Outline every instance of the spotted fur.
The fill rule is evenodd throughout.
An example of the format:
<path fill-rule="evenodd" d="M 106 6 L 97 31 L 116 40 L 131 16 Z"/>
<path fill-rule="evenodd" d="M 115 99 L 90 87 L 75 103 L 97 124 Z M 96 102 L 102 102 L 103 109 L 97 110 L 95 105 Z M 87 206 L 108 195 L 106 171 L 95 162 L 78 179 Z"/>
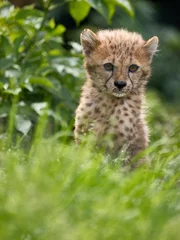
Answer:
<path fill-rule="evenodd" d="M 86 81 L 83 87 L 79 105 L 76 111 L 75 126 L 75 138 L 78 143 L 82 135 L 91 129 L 97 138 L 97 142 L 105 140 L 106 136 L 110 136 L 106 144 L 110 152 L 118 154 L 123 147 L 126 147 L 131 157 L 135 156 L 138 152 L 144 149 L 148 146 L 148 129 L 145 120 L 145 112 L 143 107 L 145 101 L 144 94 L 144 90 L 151 73 L 150 65 L 158 44 L 158 39 L 156 36 L 145 42 L 139 34 L 127 31 L 122 29 L 118 30 L 105 30 L 99 31 L 95 34 L 90 29 L 85 29 L 81 35 L 81 42 L 85 59 Z M 115 81 L 125 81 L 127 85 L 120 90 L 114 85 Z M 105 62 L 113 64 L 113 71 L 106 71 L 104 67 Z M 129 67 L 133 64 L 137 65 L 138 69 L 134 72 L 130 72 Z"/>

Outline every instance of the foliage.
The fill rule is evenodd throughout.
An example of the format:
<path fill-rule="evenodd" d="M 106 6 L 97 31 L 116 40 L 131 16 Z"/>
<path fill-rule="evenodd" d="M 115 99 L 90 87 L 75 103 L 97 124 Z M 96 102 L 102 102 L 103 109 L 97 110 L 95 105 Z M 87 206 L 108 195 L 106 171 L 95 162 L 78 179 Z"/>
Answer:
<path fill-rule="evenodd" d="M 0 22 L 1 26 L 0 33 L 0 69 L 1 109 L 0 118 L 6 118 L 10 112 L 10 116 L 14 105 L 16 114 L 14 114 L 15 120 L 11 119 L 12 125 L 15 124 L 16 128 L 24 134 L 27 133 L 42 111 L 41 110 L 49 105 L 50 110 L 48 114 L 53 120 L 61 126 L 66 126 L 72 117 L 73 112 L 76 105 L 77 93 L 76 89 L 78 85 L 77 82 L 80 77 L 81 79 L 82 67 L 81 55 L 78 52 L 79 45 L 74 43 L 71 51 L 66 51 L 63 47 L 63 40 L 62 35 L 66 28 L 62 25 L 56 26 L 53 19 L 48 20 L 46 10 L 45 12 L 29 7 L 22 9 L 15 9 L 12 5 L 8 4 L 1 4 L 0 11 Z M 17 118 L 21 123 L 18 128 Z M 26 127 L 24 129 L 22 125 Z"/>
<path fill-rule="evenodd" d="M 134 12 L 130 2 L 129 0 L 111 0 L 113 1 L 105 0 L 70 0 L 69 3 L 69 11 L 71 15 L 74 19 L 76 22 L 78 26 L 80 22 L 86 18 L 89 13 L 91 7 L 95 9 L 98 12 L 110 23 L 113 15 L 114 15 L 116 6 L 120 6 L 123 10 L 131 16 L 131 17 L 134 16 Z"/>

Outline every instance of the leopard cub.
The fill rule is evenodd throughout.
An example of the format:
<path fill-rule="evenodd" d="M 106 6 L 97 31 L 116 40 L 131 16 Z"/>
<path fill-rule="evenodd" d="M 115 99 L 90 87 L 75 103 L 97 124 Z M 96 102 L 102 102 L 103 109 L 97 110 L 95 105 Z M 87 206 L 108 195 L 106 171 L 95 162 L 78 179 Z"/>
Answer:
<path fill-rule="evenodd" d="M 122 29 L 114 30 L 102 30 L 95 33 L 86 28 L 81 34 L 81 42 L 85 59 L 86 81 L 83 87 L 79 105 L 76 111 L 75 124 L 75 136 L 76 142 L 80 142 L 82 136 L 91 130 L 97 139 L 97 143 L 101 142 L 108 149 L 109 153 L 117 156 L 123 148 L 127 149 L 130 159 L 148 146 L 148 128 L 145 119 L 145 112 L 144 108 L 145 98 L 144 96 L 145 88 L 151 73 L 150 65 L 152 61 L 152 58 L 158 47 L 158 38 L 155 36 L 145 42 L 139 34 Z"/>

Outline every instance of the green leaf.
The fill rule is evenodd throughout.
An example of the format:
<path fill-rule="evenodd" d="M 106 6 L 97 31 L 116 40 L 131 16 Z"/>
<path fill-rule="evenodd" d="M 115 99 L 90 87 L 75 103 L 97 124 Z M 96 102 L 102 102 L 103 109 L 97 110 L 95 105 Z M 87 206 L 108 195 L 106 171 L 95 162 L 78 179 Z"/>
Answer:
<path fill-rule="evenodd" d="M 69 7 L 69 11 L 71 15 L 76 22 L 77 25 L 79 25 L 79 24 L 88 14 L 90 10 L 90 5 L 86 2 L 82 0 L 83 1 L 76 1 L 70 2 Z"/>
<path fill-rule="evenodd" d="M 19 10 L 16 15 L 16 21 L 17 19 L 21 19 L 23 20 L 29 17 L 30 17 L 34 16 L 32 17 L 42 18 L 43 16 L 43 12 L 36 9 L 25 8 L 20 10 Z"/>
<path fill-rule="evenodd" d="M 107 1 L 106 3 L 108 7 L 109 13 L 108 19 L 108 23 L 111 23 L 112 16 L 114 15 L 115 9 L 115 4 L 110 1 Z"/>
<path fill-rule="evenodd" d="M 119 5 L 122 9 L 123 8 L 132 18 L 134 15 L 134 11 L 131 4 L 129 0 L 114 0 L 115 4 Z"/>
<path fill-rule="evenodd" d="M 42 77 L 37 77 L 39 76 L 35 77 L 30 77 L 29 82 L 29 83 L 34 84 L 42 85 L 42 86 L 50 88 L 53 88 L 53 85 L 48 78 Z"/>
<path fill-rule="evenodd" d="M 12 12 L 13 12 L 14 8 L 14 6 L 12 5 L 5 5 L 1 7 L 0 8 L 0 17 L 3 18 L 4 17 L 5 18 L 9 17 Z"/>
<path fill-rule="evenodd" d="M 21 35 L 21 36 L 16 38 L 13 45 L 14 49 L 14 52 L 19 53 L 20 51 L 20 46 L 24 47 L 23 46 L 24 40 L 25 39 L 25 35 Z"/>
<path fill-rule="evenodd" d="M 16 79 L 20 77 L 21 73 L 21 70 L 19 66 L 17 65 L 13 65 L 10 69 L 8 65 L 6 72 L 5 70 L 5 77 L 10 78 Z"/>
<path fill-rule="evenodd" d="M 0 38 L 0 43 L 1 49 L 0 54 L 4 53 L 2 54 L 5 56 L 9 56 L 7 55 L 12 54 L 13 50 L 12 45 L 9 38 L 3 35 L 1 35 Z"/>
<path fill-rule="evenodd" d="M 60 24 L 53 30 L 52 35 L 53 36 L 59 36 L 63 34 L 66 30 L 66 28 L 61 24 Z"/>
<path fill-rule="evenodd" d="M 49 25 L 51 29 L 54 29 L 55 27 L 55 20 L 53 18 L 49 21 Z"/>
<path fill-rule="evenodd" d="M 109 20 L 109 8 L 107 2 L 109 1 L 99 0 L 86 0 L 91 6 L 92 7 L 102 15 L 108 20 Z"/>
<path fill-rule="evenodd" d="M 10 95 L 18 95 L 22 90 L 22 89 L 18 87 L 19 88 L 6 90 L 3 92 Z"/>
<path fill-rule="evenodd" d="M 15 126 L 17 130 L 21 132 L 25 135 L 28 133 L 32 125 L 31 121 L 27 119 L 23 118 L 23 116 L 21 115 L 16 115 L 15 118 L 16 122 L 15 120 Z"/>
<path fill-rule="evenodd" d="M 69 45 L 71 45 L 73 49 L 71 50 L 76 53 L 81 53 L 82 51 L 82 47 L 79 43 L 75 42 L 69 42 Z"/>
<path fill-rule="evenodd" d="M 40 115 L 44 112 L 45 108 L 46 110 L 48 105 L 47 102 L 37 102 L 39 103 L 35 103 L 31 104 L 32 109 L 33 109 Z"/>

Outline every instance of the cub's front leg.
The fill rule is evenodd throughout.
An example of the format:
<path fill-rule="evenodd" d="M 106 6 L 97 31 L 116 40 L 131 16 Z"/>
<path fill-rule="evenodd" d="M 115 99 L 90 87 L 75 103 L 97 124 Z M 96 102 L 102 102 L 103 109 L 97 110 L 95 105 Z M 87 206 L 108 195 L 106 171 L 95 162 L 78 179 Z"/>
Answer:
<path fill-rule="evenodd" d="M 87 113 L 85 111 L 84 106 L 80 104 L 77 109 L 76 111 L 75 118 L 75 125 L 74 134 L 76 143 L 79 144 L 81 141 L 84 135 L 86 135 L 89 129 L 89 121 Z"/>
<path fill-rule="evenodd" d="M 136 155 L 142 151 L 144 151 L 148 146 L 148 129 L 146 124 L 144 120 L 142 119 L 140 120 L 139 120 L 137 125 L 136 126 L 136 132 L 135 137 L 131 143 L 129 147 L 129 151 L 131 159 L 132 158 L 136 156 Z M 142 157 L 136 162 L 131 164 L 133 168 L 138 166 L 142 164 L 148 164 L 148 159 L 146 157 Z"/>

